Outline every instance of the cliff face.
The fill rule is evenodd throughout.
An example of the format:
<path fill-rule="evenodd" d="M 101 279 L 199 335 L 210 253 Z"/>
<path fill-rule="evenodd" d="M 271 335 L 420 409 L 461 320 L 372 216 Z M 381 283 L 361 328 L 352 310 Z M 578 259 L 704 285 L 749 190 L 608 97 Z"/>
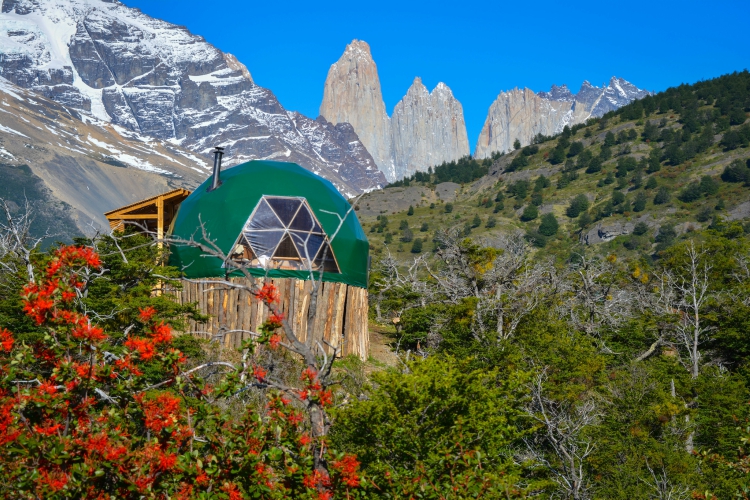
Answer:
<path fill-rule="evenodd" d="M 509 151 L 513 149 L 513 143 L 517 139 L 524 145 L 530 144 L 536 134 L 551 135 L 561 132 L 565 125 L 573 125 L 584 122 L 591 117 L 599 117 L 628 103 L 646 96 L 649 92 L 638 88 L 621 78 L 612 77 L 608 85 L 601 87 L 594 87 L 586 80 L 577 94 L 571 93 L 567 86 L 552 86 L 550 92 L 541 92 L 537 94 L 528 89 L 514 89 L 508 92 L 501 92 L 490 108 L 475 149 L 475 158 L 486 158 L 496 151 Z"/>
<path fill-rule="evenodd" d="M 365 41 L 353 40 L 346 48 L 340 59 L 330 67 L 325 83 L 323 100 L 320 109 L 320 115 L 334 124 L 347 123 L 351 124 L 362 142 L 370 153 L 381 171 L 391 180 L 394 174 L 391 162 L 390 123 L 383 100 L 376 64 L 372 58 L 369 45 Z"/>
<path fill-rule="evenodd" d="M 359 142 L 358 138 L 310 119 L 297 120 L 283 108 L 272 92 L 255 84 L 247 68 L 232 55 L 223 53 L 185 28 L 152 18 L 115 0 L 2 0 L 0 19 L 0 76 L 104 123 L 111 123 L 146 137 L 169 141 L 207 157 L 212 147 L 218 145 L 227 147 L 226 163 L 231 165 L 254 159 L 273 159 L 295 162 L 329 179 L 343 192 L 353 194 L 385 184 L 385 179 L 366 150 L 354 151 L 344 139 Z M 341 152 L 327 158 L 319 153 L 325 149 Z"/>
<path fill-rule="evenodd" d="M 448 161 L 456 160 L 468 154 L 469 148 L 462 106 L 445 84 L 439 83 L 431 94 L 422 83 L 420 78 L 416 78 L 403 99 L 395 106 L 391 121 L 392 148 L 396 177 L 401 178 L 412 175 L 415 171 L 424 171 L 429 167 Z"/>
<path fill-rule="evenodd" d="M 350 123 L 382 172 L 392 181 L 446 161 L 452 161 L 470 153 L 462 107 L 445 84 L 441 83 L 430 93 L 418 77 L 409 89 L 406 95 L 395 107 L 393 115 L 389 118 L 384 104 L 376 65 L 366 42 L 354 40 L 346 49 L 340 59 L 331 66 L 326 80 L 320 114 L 332 123 Z"/>

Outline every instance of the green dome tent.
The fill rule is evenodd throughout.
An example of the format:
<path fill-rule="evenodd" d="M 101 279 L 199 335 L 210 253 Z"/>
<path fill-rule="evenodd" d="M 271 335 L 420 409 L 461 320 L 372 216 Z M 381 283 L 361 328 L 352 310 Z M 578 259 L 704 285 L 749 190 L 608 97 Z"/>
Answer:
<path fill-rule="evenodd" d="M 172 237 L 200 240 L 203 236 L 199 225 L 204 224 L 207 235 L 234 263 L 246 267 L 253 276 L 304 279 L 317 279 L 322 268 L 324 281 L 337 282 L 367 289 L 369 243 L 354 212 L 347 213 L 351 205 L 330 182 L 293 163 L 266 161 L 251 161 L 221 172 L 221 186 L 210 192 L 211 177 L 182 202 L 171 229 Z M 183 269 L 187 278 L 223 277 L 230 270 L 225 262 L 218 258 L 204 255 L 197 247 L 172 244 L 170 264 Z M 241 272 L 235 270 L 230 276 L 240 276 Z M 341 219 L 345 220 L 334 238 Z"/>

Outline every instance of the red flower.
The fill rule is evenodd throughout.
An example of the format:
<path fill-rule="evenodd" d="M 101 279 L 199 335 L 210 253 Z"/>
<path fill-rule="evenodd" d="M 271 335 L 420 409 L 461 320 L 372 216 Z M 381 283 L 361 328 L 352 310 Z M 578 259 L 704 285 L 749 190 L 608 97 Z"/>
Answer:
<path fill-rule="evenodd" d="M 321 391 L 319 394 L 319 400 L 321 405 L 324 406 L 330 406 L 332 403 L 332 394 L 330 390 L 325 390 L 327 391 Z"/>
<path fill-rule="evenodd" d="M 242 495 L 238 488 L 235 484 L 230 482 L 225 484 L 221 489 L 228 494 L 230 500 L 242 500 Z"/>
<path fill-rule="evenodd" d="M 152 341 L 148 339 L 142 338 L 131 338 L 123 344 L 132 350 L 137 351 L 141 360 L 150 360 L 155 354 L 155 347 Z"/>
<path fill-rule="evenodd" d="M 267 374 L 267 371 L 262 367 L 258 365 L 254 365 L 253 368 L 253 376 L 260 382 L 262 382 L 265 378 Z"/>
<path fill-rule="evenodd" d="M 92 326 L 86 321 L 85 323 L 77 326 L 73 328 L 72 333 L 73 337 L 91 342 L 98 342 L 103 340 L 107 338 L 102 329 L 98 327 Z"/>
<path fill-rule="evenodd" d="M 176 465 L 177 459 L 177 454 L 166 454 L 160 453 L 159 458 L 159 462 L 158 466 L 160 470 L 165 471 L 170 470 Z"/>
<path fill-rule="evenodd" d="M 171 327 L 162 322 L 152 327 L 151 332 L 154 343 L 166 343 L 171 342 L 172 336 Z"/>
<path fill-rule="evenodd" d="M 140 403 L 144 411 L 145 422 L 145 426 L 149 429 L 155 432 L 159 432 L 165 428 L 173 425 L 177 423 L 180 410 L 180 399 L 168 393 L 163 393 L 153 399 L 145 401 L 142 395 L 136 396 L 136 400 Z"/>
<path fill-rule="evenodd" d="M 299 439 L 299 441 L 301 445 L 306 446 L 310 444 L 311 443 L 311 439 L 309 435 L 305 434 L 302 434 Z"/>
<path fill-rule="evenodd" d="M 255 293 L 255 297 L 260 300 L 266 303 L 274 303 L 279 302 L 279 297 L 277 288 L 271 283 L 266 283 Z"/>
<path fill-rule="evenodd" d="M 41 469 L 39 482 L 53 492 L 58 491 L 65 487 L 68 481 L 68 475 L 60 471 L 54 471 L 50 472 L 45 469 Z"/>
<path fill-rule="evenodd" d="M 274 334 L 270 336 L 269 340 L 269 344 L 272 349 L 277 349 L 281 341 L 281 336 L 277 334 Z"/>
<path fill-rule="evenodd" d="M 64 426 L 61 424 L 52 424 L 48 423 L 46 426 L 33 425 L 34 431 L 40 434 L 48 436 L 56 434 L 58 430 L 62 429 Z"/>
<path fill-rule="evenodd" d="M 267 321 L 268 321 L 270 327 L 274 329 L 280 328 L 284 319 L 284 314 L 282 313 L 275 313 L 270 316 L 269 317 Z"/>
<path fill-rule="evenodd" d="M 153 307 L 149 306 L 143 309 L 139 309 L 140 314 L 139 315 L 140 320 L 145 323 L 150 321 L 153 316 L 156 312 L 156 311 Z"/>
<path fill-rule="evenodd" d="M 342 476 L 342 480 L 348 487 L 353 488 L 360 486 L 360 479 L 357 473 L 358 468 L 360 464 L 353 455 L 345 455 L 341 460 L 333 462 L 333 467 L 341 472 Z"/>
<path fill-rule="evenodd" d="M 14 339 L 12 333 L 6 329 L 2 329 L 0 332 L 0 351 L 5 351 L 9 352 L 13 349 Z"/>
<path fill-rule="evenodd" d="M 195 482 L 200 485 L 204 485 L 208 483 L 209 482 L 209 478 L 205 472 L 199 469 L 200 472 L 198 476 L 196 477 Z"/>

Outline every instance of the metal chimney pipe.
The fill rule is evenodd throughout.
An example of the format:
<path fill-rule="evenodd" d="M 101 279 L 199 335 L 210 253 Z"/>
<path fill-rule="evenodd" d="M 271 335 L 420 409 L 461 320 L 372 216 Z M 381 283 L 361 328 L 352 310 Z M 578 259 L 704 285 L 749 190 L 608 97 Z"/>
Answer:
<path fill-rule="evenodd" d="M 222 157 L 224 153 L 224 147 L 217 147 L 211 152 L 214 153 L 214 162 L 213 171 L 212 184 L 208 191 L 212 191 L 218 188 L 221 184 L 220 175 L 221 167 L 221 163 Z"/>

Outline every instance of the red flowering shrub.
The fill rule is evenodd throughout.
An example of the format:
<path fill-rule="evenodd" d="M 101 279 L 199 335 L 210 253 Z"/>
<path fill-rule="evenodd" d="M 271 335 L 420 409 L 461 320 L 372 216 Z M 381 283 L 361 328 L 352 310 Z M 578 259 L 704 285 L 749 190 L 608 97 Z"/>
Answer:
<path fill-rule="evenodd" d="M 38 283 L 29 283 L 23 290 L 23 311 L 47 332 L 39 343 L 18 342 L 11 331 L 0 329 L 0 495 L 4 498 L 292 498 L 311 499 L 360 497 L 362 484 L 355 457 L 335 455 L 324 443 L 311 438 L 304 428 L 305 416 L 285 396 L 271 394 L 265 415 L 248 412 L 235 419 L 215 398 L 232 398 L 246 386 L 241 382 L 242 364 L 213 387 L 205 383 L 196 370 L 185 370 L 185 356 L 173 346 L 173 332 L 169 325 L 157 319 L 157 310 L 149 306 L 140 309 L 134 327 L 123 333 L 109 332 L 81 310 L 78 298 L 84 295 L 88 273 L 102 266 L 98 255 L 87 247 L 64 247 L 54 253 Z M 331 404 L 331 392 L 322 389 L 314 371 L 307 369 L 302 376 L 304 398 Z M 261 341 L 277 346 L 282 342 L 273 329 L 273 321 L 283 321 L 279 316 L 266 326 Z M 263 384 L 268 374 L 266 368 L 250 365 L 248 379 Z M 261 300 L 272 301 L 279 296 L 273 287 L 263 287 Z M 315 458 L 331 465 L 327 471 L 315 466 Z M 163 381 L 153 382 L 158 374 Z"/>

